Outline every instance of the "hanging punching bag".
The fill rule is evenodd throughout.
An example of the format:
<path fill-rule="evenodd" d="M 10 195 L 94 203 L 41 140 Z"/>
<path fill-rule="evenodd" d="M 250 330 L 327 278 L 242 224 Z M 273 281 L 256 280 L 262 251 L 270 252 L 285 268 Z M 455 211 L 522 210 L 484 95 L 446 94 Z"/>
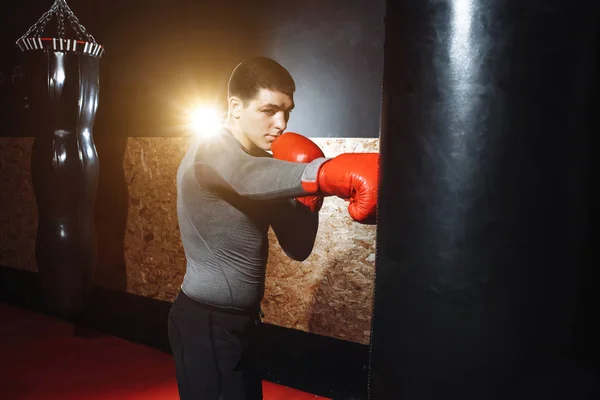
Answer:
<path fill-rule="evenodd" d="M 391 0 L 387 2 L 381 146 L 381 179 L 369 393 L 372 400 L 421 400 L 444 399 L 479 400 L 534 399 L 591 399 L 597 383 L 593 372 L 582 368 L 574 351 L 583 287 L 593 287 L 581 281 L 582 272 L 591 267 L 582 250 L 587 222 L 588 167 L 592 80 L 598 70 L 594 55 L 597 26 L 597 10 L 572 1 L 546 0 Z"/>
<path fill-rule="evenodd" d="M 27 53 L 27 83 L 30 93 L 32 130 L 35 136 L 31 159 L 32 180 L 38 212 L 38 223 L 36 241 L 36 258 L 46 311 L 65 316 L 74 316 L 84 310 L 91 291 L 92 279 L 96 261 L 96 240 L 94 222 L 94 209 L 99 169 L 97 153 L 93 138 L 93 128 L 98 102 L 99 78 L 99 59 L 105 51 L 84 28 L 64 0 L 56 0 L 52 7 L 17 41 L 18 48 Z M 47 25 L 55 25 L 56 32 L 46 32 Z"/>

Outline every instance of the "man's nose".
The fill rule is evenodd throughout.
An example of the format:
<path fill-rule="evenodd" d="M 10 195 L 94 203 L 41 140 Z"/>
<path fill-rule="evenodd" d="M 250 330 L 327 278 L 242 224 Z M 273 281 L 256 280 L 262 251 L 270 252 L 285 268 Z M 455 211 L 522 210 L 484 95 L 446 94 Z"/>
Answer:
<path fill-rule="evenodd" d="M 275 116 L 275 127 L 280 130 L 285 130 L 285 129 L 287 125 L 287 120 L 284 112 L 278 112 Z"/>

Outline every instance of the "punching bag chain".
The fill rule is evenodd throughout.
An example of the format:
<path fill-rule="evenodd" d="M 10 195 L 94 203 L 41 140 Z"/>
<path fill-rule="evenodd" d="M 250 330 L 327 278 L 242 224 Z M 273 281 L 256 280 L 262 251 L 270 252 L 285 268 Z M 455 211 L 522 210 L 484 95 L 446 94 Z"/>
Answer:
<path fill-rule="evenodd" d="M 41 37 L 53 15 L 56 15 L 57 23 L 57 38 L 63 39 L 67 37 L 67 33 L 65 27 L 65 16 L 66 16 L 77 39 L 93 43 L 96 43 L 94 37 L 88 33 L 85 27 L 80 22 L 68 5 L 65 0 L 55 0 L 55 1 L 51 8 L 33 25 L 29 29 L 21 38 L 22 39 L 29 37 Z"/>
<path fill-rule="evenodd" d="M 96 57 L 100 57 L 104 54 L 104 49 L 86 29 L 79 21 L 77 17 L 70 8 L 65 0 L 55 0 L 51 8 L 46 12 L 28 29 L 26 33 L 17 40 L 17 44 L 22 51 L 33 50 L 46 50 L 74 52 L 87 54 Z M 47 27 L 55 15 L 55 32 L 46 32 Z M 65 20 L 68 20 L 69 24 L 65 24 Z"/>

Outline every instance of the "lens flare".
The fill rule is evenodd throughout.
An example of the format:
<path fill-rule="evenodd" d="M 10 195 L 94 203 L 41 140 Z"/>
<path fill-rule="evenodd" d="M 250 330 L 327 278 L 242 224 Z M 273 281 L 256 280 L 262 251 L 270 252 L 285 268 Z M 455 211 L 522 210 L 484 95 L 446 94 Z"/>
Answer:
<path fill-rule="evenodd" d="M 222 119 L 218 112 L 215 108 L 204 106 L 194 107 L 189 113 L 188 120 L 188 127 L 198 136 L 208 136 L 215 135 L 219 130 L 222 123 Z"/>

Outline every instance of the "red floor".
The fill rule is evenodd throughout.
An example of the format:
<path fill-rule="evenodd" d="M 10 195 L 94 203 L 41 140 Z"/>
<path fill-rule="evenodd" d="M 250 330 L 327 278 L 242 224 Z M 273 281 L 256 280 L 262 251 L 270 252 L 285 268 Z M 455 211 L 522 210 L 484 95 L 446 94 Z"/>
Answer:
<path fill-rule="evenodd" d="M 83 337 L 73 337 L 73 325 L 44 315 L 0 303 L 0 400 L 143 400 L 178 400 L 173 361 L 169 355 L 154 349 L 111 336 Z M 303 400 L 324 398 L 263 381 L 264 400 Z"/>

